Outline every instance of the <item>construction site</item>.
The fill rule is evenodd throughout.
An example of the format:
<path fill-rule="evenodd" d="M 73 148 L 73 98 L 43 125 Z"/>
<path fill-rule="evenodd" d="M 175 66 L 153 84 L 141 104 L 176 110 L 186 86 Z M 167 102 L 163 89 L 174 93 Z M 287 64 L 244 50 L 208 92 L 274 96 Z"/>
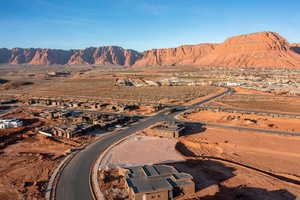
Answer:
<path fill-rule="evenodd" d="M 106 199 L 203 199 L 255 199 L 294 200 L 299 194 L 299 126 L 298 96 L 290 94 L 280 94 L 238 86 L 226 86 L 220 83 L 223 76 L 233 73 L 243 76 L 244 72 L 237 69 L 212 68 L 190 69 L 171 67 L 164 69 L 130 69 L 111 68 L 107 69 L 74 67 L 57 69 L 53 66 L 50 74 L 40 67 L 23 71 L 16 67 L 12 67 L 14 74 L 8 73 L 7 68 L 0 71 L 7 81 L 1 84 L 14 83 L 1 88 L 0 104 L 1 164 L 1 199 L 46 199 L 49 192 L 56 195 L 58 199 L 85 199 L 86 191 L 90 191 L 91 181 Z M 74 183 L 82 182 L 81 189 L 66 193 L 62 191 L 71 189 L 73 185 L 68 185 L 69 173 L 77 173 Z M 102 159 L 95 175 L 96 180 L 91 180 L 89 175 L 95 160 Z M 56 182 L 51 182 L 57 169 L 60 175 Z M 89 170 L 78 173 L 77 165 Z M 68 168 L 59 168 L 66 158 Z M 266 74 L 264 70 L 255 70 L 248 73 L 257 73 Z M 21 80 L 32 84 L 20 84 Z M 35 76 L 29 76 L 33 69 Z M 57 190 L 46 189 L 51 186 Z M 186 81 L 193 78 L 194 82 Z"/>

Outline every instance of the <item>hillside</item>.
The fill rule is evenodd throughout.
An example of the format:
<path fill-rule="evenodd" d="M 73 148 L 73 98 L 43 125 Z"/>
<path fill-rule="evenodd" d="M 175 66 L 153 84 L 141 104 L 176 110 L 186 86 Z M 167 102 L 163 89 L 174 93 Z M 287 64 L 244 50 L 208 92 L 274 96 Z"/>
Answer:
<path fill-rule="evenodd" d="M 162 65 L 182 65 L 205 66 L 218 66 L 241 67 L 300 67 L 300 45 L 294 44 L 290 46 L 286 39 L 282 37 L 278 34 L 273 32 L 262 32 L 238 36 L 227 39 L 224 43 L 218 44 L 205 44 L 186 46 L 182 46 L 177 48 L 163 49 L 155 49 L 146 51 L 142 59 L 138 60 L 135 66 Z"/>
<path fill-rule="evenodd" d="M 270 32 L 262 32 L 251 34 L 238 36 L 227 39 L 224 43 L 220 44 L 212 53 L 206 56 L 199 59 L 196 65 L 212 66 L 249 67 L 300 67 L 300 55 L 291 49 L 287 40 L 276 33 Z"/>
<path fill-rule="evenodd" d="M 123 65 L 128 66 L 133 64 L 137 59 L 141 57 L 141 54 L 136 51 L 132 50 L 127 50 L 120 47 L 112 46 L 107 46 L 105 47 L 100 47 L 98 48 L 92 47 L 81 50 L 67 50 L 26 48 L 27 49 L 19 48 L 8 49 L 4 48 L 0 49 L 0 63 L 19 64 L 45 65 L 58 64 L 92 64 L 115 65 Z"/>
<path fill-rule="evenodd" d="M 230 38 L 219 44 L 207 44 L 185 45 L 174 48 L 154 49 L 139 53 L 138 51 L 125 49 L 115 46 L 93 47 L 84 49 L 74 50 L 41 49 L 37 48 L 14 48 L 12 49 L 0 48 L 0 64 L 20 64 L 43 65 L 59 64 L 82 65 L 89 65 L 93 64 L 102 65 L 111 65 L 134 66 L 138 67 L 157 66 L 171 65 L 202 66 L 247 67 L 300 67 L 300 44 L 289 44 L 288 41 L 277 33 L 271 32 L 260 32 L 250 34 L 242 35 Z"/>
<path fill-rule="evenodd" d="M 194 65 L 198 58 L 202 57 L 212 52 L 216 47 L 216 45 L 212 44 L 200 44 L 198 45 L 189 45 L 181 46 L 176 48 L 158 49 L 149 50 L 145 52 L 143 58 L 139 60 L 135 63 L 135 66 L 147 66 L 168 65 Z"/>

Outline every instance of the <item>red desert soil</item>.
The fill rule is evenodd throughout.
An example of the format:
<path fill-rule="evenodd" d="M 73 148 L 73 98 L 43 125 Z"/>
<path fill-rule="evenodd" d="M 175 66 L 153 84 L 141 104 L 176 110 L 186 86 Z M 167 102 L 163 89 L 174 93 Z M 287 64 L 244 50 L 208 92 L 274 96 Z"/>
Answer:
<path fill-rule="evenodd" d="M 232 87 L 235 89 L 235 93 L 240 94 L 248 94 L 263 95 L 273 95 L 270 93 L 264 92 L 256 90 L 243 88 L 239 87 Z"/>
<path fill-rule="evenodd" d="M 221 88 L 216 92 L 212 93 L 205 96 L 193 99 L 183 104 L 186 105 L 191 105 L 195 103 L 197 103 L 204 100 L 216 95 L 217 95 L 227 90 L 226 88 Z"/>
<path fill-rule="evenodd" d="M 209 102 L 204 105 L 211 106 L 222 107 L 240 110 L 249 110 L 261 112 L 271 112 L 287 114 L 300 114 L 300 97 L 292 97 L 273 95 L 262 95 L 240 94 L 234 94 L 232 95 L 227 95 L 213 101 Z"/>
<path fill-rule="evenodd" d="M 15 117 L 23 119 L 25 126 L 20 128 L 0 129 L 0 200 L 30 200 L 34 199 L 37 200 L 44 199 L 44 195 L 48 180 L 53 170 L 63 158 L 64 154 L 71 149 L 80 147 L 85 142 L 83 141 L 93 139 L 88 137 L 84 138 L 84 136 L 75 140 L 67 139 L 62 139 L 54 140 L 37 134 L 35 129 L 48 125 L 51 121 L 41 121 L 40 119 L 34 118 L 21 110 L 16 110 L 15 112 L 6 116 L 7 117 Z"/>
<path fill-rule="evenodd" d="M 299 127 L 300 120 L 298 119 L 276 118 L 265 116 L 252 115 L 248 114 L 229 113 L 223 112 L 201 111 L 202 112 L 193 113 L 185 116 L 185 120 L 186 119 L 193 121 L 210 123 L 237 126 L 266 129 L 281 131 L 293 132 L 300 133 L 300 125 Z"/>
<path fill-rule="evenodd" d="M 245 131 L 228 130 L 219 128 L 209 128 L 202 132 L 194 130 L 194 134 L 186 136 L 180 138 L 177 149 L 191 160 L 196 160 L 201 163 L 195 167 L 188 166 L 177 163 L 177 167 L 182 170 L 191 173 L 194 177 L 198 177 L 198 187 L 203 188 L 199 192 L 184 199 L 190 199 L 197 197 L 206 197 L 208 199 L 237 199 L 239 195 L 245 199 L 288 199 L 296 199 L 300 194 L 300 138 L 295 137 L 281 136 Z M 202 169 L 204 165 L 208 165 L 208 169 Z"/>
<path fill-rule="evenodd" d="M 0 156 L 0 171 L 1 183 L 0 199 L 12 200 L 21 199 L 43 199 L 44 192 L 52 169 L 62 160 L 58 157 L 63 154 L 66 150 L 70 148 L 69 146 L 52 141 L 41 136 L 31 136 L 15 144 L 11 145 L 3 150 Z M 8 190 L 11 194 L 6 194 Z"/>

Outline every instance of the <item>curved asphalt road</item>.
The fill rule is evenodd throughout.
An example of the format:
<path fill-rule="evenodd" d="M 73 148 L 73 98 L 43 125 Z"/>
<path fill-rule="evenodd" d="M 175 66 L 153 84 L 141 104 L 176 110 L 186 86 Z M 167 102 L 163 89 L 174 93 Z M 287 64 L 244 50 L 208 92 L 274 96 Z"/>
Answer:
<path fill-rule="evenodd" d="M 137 124 L 133 125 L 126 129 L 110 135 L 105 136 L 94 143 L 90 145 L 78 153 L 69 163 L 64 169 L 59 179 L 56 189 L 56 200 L 93 200 L 92 195 L 90 189 L 90 170 L 94 162 L 99 155 L 108 147 L 112 144 L 123 138 L 136 132 L 142 130 L 151 125 L 159 121 L 164 120 L 165 116 L 164 114 L 158 114 L 143 121 Z"/>
<path fill-rule="evenodd" d="M 132 125 L 128 128 L 124 130 L 119 131 L 113 134 L 107 135 L 103 137 L 79 152 L 75 156 L 67 165 L 63 170 L 60 175 L 56 188 L 56 192 L 55 197 L 56 200 L 93 200 L 92 193 L 90 189 L 90 171 L 92 166 L 94 162 L 100 154 L 104 152 L 105 149 L 114 143 L 125 137 L 135 133 L 136 132 L 144 129 L 160 121 L 167 120 L 176 115 L 187 110 L 194 108 L 194 107 L 212 100 L 233 91 L 230 87 L 227 91 L 202 101 L 194 104 L 190 106 L 174 106 L 172 112 L 168 114 L 165 114 L 169 111 L 165 111 L 153 116 L 146 118 L 146 120 L 141 121 L 137 124 Z"/>

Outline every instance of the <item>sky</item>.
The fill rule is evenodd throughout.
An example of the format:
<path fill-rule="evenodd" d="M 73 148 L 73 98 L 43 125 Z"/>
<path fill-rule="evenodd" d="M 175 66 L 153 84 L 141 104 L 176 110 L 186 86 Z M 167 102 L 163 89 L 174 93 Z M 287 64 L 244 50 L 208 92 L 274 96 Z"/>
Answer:
<path fill-rule="evenodd" d="M 0 13 L 0 47 L 12 48 L 17 47 L 24 47 L 67 49 L 75 49 L 93 46 L 101 46 L 114 45 L 141 51 L 154 48 L 165 48 L 174 47 L 185 44 L 212 43 L 219 43 L 232 36 L 261 31 L 274 31 L 279 33 L 290 42 L 300 42 L 300 0 L 294 0 L 178 0 L 1 0 Z"/>

